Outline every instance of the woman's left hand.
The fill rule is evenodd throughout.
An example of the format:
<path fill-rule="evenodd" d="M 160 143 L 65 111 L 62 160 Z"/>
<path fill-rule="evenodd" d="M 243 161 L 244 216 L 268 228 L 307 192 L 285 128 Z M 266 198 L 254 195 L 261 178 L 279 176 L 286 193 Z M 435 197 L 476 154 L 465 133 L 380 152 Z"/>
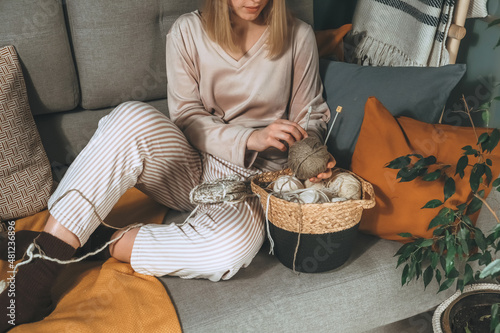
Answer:
<path fill-rule="evenodd" d="M 329 178 L 332 176 L 332 170 L 335 166 L 336 165 L 336 161 L 334 157 L 332 155 L 328 163 L 327 164 L 327 169 L 315 177 L 309 178 L 309 181 L 315 183 L 317 183 Z"/>

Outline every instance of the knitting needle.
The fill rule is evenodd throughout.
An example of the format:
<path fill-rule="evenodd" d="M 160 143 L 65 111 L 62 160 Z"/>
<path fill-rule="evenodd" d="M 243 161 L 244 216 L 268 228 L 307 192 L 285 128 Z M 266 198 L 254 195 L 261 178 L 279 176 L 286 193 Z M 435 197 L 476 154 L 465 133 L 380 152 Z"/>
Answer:
<path fill-rule="evenodd" d="M 335 123 L 338 116 L 341 112 L 342 110 L 342 106 L 337 106 L 336 110 L 336 114 L 332 123 L 329 130 L 325 140 L 324 144 L 325 146 L 327 142 L 333 128 Z"/>

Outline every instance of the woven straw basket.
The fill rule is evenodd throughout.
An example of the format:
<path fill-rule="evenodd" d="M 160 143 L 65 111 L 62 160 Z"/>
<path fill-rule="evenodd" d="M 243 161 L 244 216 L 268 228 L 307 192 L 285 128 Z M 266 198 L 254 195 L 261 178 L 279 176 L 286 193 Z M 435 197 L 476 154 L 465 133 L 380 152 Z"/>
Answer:
<path fill-rule="evenodd" d="M 254 177 L 251 182 L 252 191 L 259 196 L 262 205 L 265 211 L 269 202 L 267 213 L 270 224 L 270 234 L 275 244 L 274 248 L 276 257 L 286 266 L 302 272 L 323 272 L 340 266 L 349 258 L 352 246 L 352 242 L 356 235 L 363 210 L 375 207 L 375 197 L 372 185 L 352 172 L 339 168 L 334 168 L 334 174 L 343 173 L 349 173 L 361 182 L 362 190 L 362 198 L 358 200 L 350 200 L 339 202 L 315 204 L 301 204 L 287 201 L 270 194 L 272 190 L 269 185 L 282 175 L 292 175 L 291 169 L 287 169 L 280 171 L 263 173 Z"/>
<path fill-rule="evenodd" d="M 346 172 L 354 176 L 361 182 L 362 188 L 362 200 L 349 200 L 341 202 L 314 204 L 302 204 L 290 202 L 276 197 L 272 195 L 269 201 L 270 205 L 268 213 L 269 220 L 276 226 L 285 230 L 305 234 L 319 234 L 335 232 L 350 228 L 357 224 L 360 220 L 363 209 L 371 208 L 375 206 L 375 197 L 372 185 L 352 172 L 339 168 L 335 168 L 334 173 Z M 263 173 L 254 177 L 251 183 L 252 191 L 259 196 L 265 211 L 267 207 L 268 196 L 271 191 L 264 189 L 267 185 L 283 175 L 292 175 L 290 168 L 285 170 L 274 172 Z"/>

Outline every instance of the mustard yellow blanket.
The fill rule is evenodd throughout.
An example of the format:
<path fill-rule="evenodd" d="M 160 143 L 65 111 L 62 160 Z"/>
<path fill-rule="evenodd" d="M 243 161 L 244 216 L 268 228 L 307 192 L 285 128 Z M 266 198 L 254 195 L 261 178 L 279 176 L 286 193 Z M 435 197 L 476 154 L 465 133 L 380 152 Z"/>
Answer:
<path fill-rule="evenodd" d="M 49 333 L 56 332 L 70 332 L 74 333 L 93 332 L 182 332 L 175 309 L 165 289 L 159 280 L 153 277 L 135 273 L 129 264 L 122 263 L 114 259 L 110 259 L 105 262 L 83 262 L 68 265 L 61 274 L 52 292 L 57 305 L 54 311 L 42 321 L 18 326 L 10 331 L 14 333 L 31 332 Z M 153 201 L 137 189 L 131 189 L 121 198 L 105 221 L 113 226 L 122 226 L 133 223 L 160 223 L 168 209 Z M 15 230 L 42 230 L 49 213 L 46 210 L 32 216 L 17 220 Z M 8 275 L 7 262 L 0 261 L 0 280 L 5 279 Z"/>

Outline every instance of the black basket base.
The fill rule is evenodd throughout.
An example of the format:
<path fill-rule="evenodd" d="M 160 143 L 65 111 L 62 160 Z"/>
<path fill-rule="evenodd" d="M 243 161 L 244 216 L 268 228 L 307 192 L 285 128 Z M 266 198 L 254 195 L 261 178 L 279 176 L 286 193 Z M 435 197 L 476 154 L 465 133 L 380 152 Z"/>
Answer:
<path fill-rule="evenodd" d="M 299 272 L 308 273 L 318 273 L 328 271 L 339 267 L 347 261 L 351 253 L 353 241 L 357 234 L 359 223 L 352 227 L 338 232 L 321 234 L 300 234 L 300 241 L 295 262 L 295 270 Z M 274 254 L 283 265 L 293 270 L 294 255 L 298 240 L 298 233 L 288 231 L 277 227 L 270 222 L 269 224 L 271 236 L 274 242 Z"/>

